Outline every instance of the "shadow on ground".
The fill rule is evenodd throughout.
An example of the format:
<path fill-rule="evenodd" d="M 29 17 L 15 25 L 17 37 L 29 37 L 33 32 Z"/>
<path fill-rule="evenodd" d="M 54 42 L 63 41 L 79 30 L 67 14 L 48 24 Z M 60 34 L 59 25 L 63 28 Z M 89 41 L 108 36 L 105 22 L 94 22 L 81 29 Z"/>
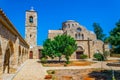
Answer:
<path fill-rule="evenodd" d="M 61 60 L 63 61 L 53 60 L 47 60 L 46 63 L 65 63 L 65 61 Z M 42 63 L 42 61 L 37 61 L 38 63 Z"/>
<path fill-rule="evenodd" d="M 110 70 L 103 70 L 101 71 L 93 71 L 87 75 L 91 76 L 89 77 L 95 78 L 95 80 L 112 80 L 112 72 L 114 71 Z M 115 72 L 114 70 L 115 80 L 120 80 L 120 70 L 116 70 Z"/>

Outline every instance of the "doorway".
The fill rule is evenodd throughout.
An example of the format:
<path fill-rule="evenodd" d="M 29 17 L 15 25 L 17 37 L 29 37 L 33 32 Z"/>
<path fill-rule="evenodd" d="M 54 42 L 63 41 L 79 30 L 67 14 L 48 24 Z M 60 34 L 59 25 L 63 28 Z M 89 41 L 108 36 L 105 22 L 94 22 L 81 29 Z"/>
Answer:
<path fill-rule="evenodd" d="M 30 51 L 29 58 L 29 59 L 33 59 L 33 51 Z"/>
<path fill-rule="evenodd" d="M 76 59 L 80 59 L 80 55 L 84 54 L 83 53 L 83 51 L 80 51 L 76 52 Z"/>

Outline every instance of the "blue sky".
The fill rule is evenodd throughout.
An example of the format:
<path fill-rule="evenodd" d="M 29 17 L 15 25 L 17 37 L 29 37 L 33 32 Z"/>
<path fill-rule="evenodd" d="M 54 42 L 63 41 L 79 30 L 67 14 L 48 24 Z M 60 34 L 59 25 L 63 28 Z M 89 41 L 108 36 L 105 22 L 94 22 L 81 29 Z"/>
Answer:
<path fill-rule="evenodd" d="M 93 26 L 91 25 L 95 22 L 99 23 L 100 25 L 103 29 L 104 33 L 108 36 L 110 31 L 115 27 L 115 23 L 120 19 L 120 0 L 0 0 L 0 9 L 1 7 L 7 16 L 11 21 L 22 36 L 24 39 L 25 35 L 25 11 L 31 9 L 31 6 L 35 7 L 34 8 L 38 13 L 38 37 L 37 42 L 38 40 L 38 45 L 42 45 L 44 40 L 47 38 L 48 32 L 49 29 L 54 30 L 61 28 L 62 22 L 66 21 L 67 20 L 74 20 L 78 22 L 89 30 L 93 31 Z"/>

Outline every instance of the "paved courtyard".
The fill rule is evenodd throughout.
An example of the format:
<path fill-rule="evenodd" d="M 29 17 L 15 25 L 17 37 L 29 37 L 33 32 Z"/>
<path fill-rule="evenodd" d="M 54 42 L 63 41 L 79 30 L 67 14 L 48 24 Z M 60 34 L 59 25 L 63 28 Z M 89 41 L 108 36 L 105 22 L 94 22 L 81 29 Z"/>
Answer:
<path fill-rule="evenodd" d="M 41 64 L 37 62 L 39 61 L 36 59 L 29 59 L 20 71 L 18 71 L 18 73 L 14 76 L 13 80 L 44 80 L 44 76 L 46 73 L 47 72 L 43 69 Z"/>
<path fill-rule="evenodd" d="M 107 66 L 106 67 L 107 62 L 96 62 L 96 63 L 89 66 L 83 66 L 85 67 L 81 66 L 76 66 L 62 67 L 44 67 L 40 64 L 38 59 L 30 59 L 28 60 L 23 64 L 21 66 L 18 70 L 16 74 L 4 74 L 3 76 L 3 80 L 44 80 L 45 75 L 47 74 L 46 71 L 49 70 L 55 70 L 60 69 L 58 70 L 63 69 L 81 69 L 96 68 L 101 68 L 101 67 L 105 69 L 106 68 L 107 69 L 111 69 L 111 67 Z M 120 70 L 120 67 L 112 67 L 112 69 L 116 70 Z"/>

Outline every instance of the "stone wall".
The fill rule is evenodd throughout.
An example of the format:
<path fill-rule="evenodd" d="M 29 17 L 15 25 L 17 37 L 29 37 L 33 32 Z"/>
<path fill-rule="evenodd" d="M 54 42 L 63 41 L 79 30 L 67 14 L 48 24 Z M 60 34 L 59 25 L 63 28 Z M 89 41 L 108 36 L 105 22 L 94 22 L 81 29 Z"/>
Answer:
<path fill-rule="evenodd" d="M 4 11 L 0 10 L 0 62 L 1 60 L 0 65 L 0 76 L 1 78 L 2 73 L 13 73 L 13 69 L 16 70 L 18 66 L 24 62 L 27 58 L 28 54 L 27 51 L 28 53 L 29 46 L 21 36 L 10 21 L 9 20 L 3 12 Z M 20 47 L 22 48 L 19 48 Z"/>

